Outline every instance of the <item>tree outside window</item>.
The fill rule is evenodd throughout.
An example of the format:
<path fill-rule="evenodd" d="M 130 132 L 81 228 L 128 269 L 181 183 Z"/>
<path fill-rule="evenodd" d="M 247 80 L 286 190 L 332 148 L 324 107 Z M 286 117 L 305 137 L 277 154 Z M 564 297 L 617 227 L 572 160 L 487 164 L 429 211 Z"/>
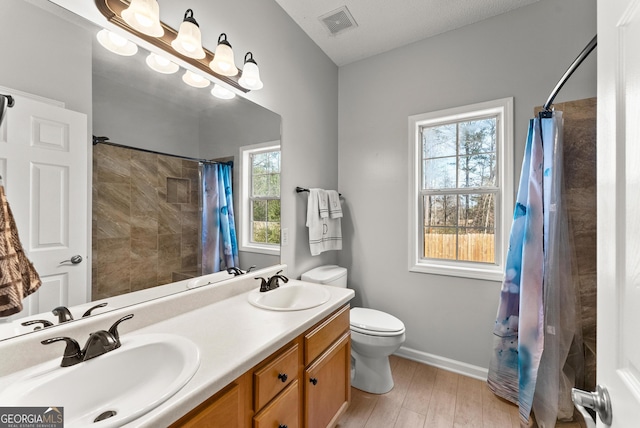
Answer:
<path fill-rule="evenodd" d="M 251 215 L 251 243 L 280 245 L 280 150 L 276 151 L 257 152 L 251 153 Z"/>

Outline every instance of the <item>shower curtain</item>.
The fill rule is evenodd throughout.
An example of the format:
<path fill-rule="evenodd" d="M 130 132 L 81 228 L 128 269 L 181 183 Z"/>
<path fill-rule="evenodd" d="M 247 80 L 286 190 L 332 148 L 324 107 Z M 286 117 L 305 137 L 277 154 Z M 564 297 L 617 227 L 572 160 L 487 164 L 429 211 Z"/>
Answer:
<path fill-rule="evenodd" d="M 551 118 L 535 118 L 530 121 L 507 258 L 497 317 L 494 328 L 494 352 L 489 366 L 488 385 L 494 393 L 519 405 L 521 422 L 528 422 L 532 407 L 538 424 L 542 428 L 555 426 L 556 418 L 569 419 L 574 414 L 569 391 L 575 383 L 575 374 L 580 372 L 582 365 L 573 355 L 582 355 L 576 348 L 581 346 L 580 330 L 577 326 L 575 294 L 572 275 L 572 255 L 567 218 L 562 199 L 562 112 L 554 112 Z M 574 351 L 570 362 L 568 358 L 570 350 Z"/>
<path fill-rule="evenodd" d="M 227 268 L 238 266 L 238 250 L 233 205 L 232 176 L 232 164 L 203 163 L 201 177 L 202 199 L 202 230 L 201 235 L 202 243 L 201 247 L 202 253 L 202 274 L 214 273 Z"/>

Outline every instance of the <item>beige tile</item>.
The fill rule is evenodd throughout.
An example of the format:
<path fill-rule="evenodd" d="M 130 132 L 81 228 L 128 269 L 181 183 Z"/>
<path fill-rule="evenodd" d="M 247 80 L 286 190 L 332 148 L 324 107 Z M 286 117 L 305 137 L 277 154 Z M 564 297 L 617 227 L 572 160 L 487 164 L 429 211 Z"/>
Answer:
<path fill-rule="evenodd" d="M 401 408 L 399 415 L 394 426 L 396 428 L 423 428 L 425 423 L 425 416 L 421 414 L 412 411 L 405 408 Z"/>
<path fill-rule="evenodd" d="M 418 364 L 415 371 L 410 385 L 403 403 L 403 407 L 421 414 L 426 415 L 428 411 L 429 405 L 434 388 L 434 385 L 438 369 L 434 367 L 423 364 Z"/>
<path fill-rule="evenodd" d="M 485 383 L 479 380 L 463 376 L 460 376 L 458 382 L 454 423 L 454 427 L 458 428 L 467 427 L 471 428 L 477 426 L 478 421 L 483 420 L 483 390 Z"/>
<path fill-rule="evenodd" d="M 349 407 L 338 423 L 337 427 L 344 428 L 363 428 L 370 416 L 378 400 L 379 395 L 370 394 L 366 393 L 352 387 L 351 402 Z"/>
<path fill-rule="evenodd" d="M 401 408 L 397 401 L 384 396 L 380 396 L 364 428 L 388 428 L 394 426 L 399 414 Z"/>

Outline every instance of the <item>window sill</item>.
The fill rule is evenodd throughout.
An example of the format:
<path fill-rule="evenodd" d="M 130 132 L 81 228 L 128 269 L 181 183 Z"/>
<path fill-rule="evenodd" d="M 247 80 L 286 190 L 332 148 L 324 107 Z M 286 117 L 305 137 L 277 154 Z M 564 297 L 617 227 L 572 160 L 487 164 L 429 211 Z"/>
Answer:
<path fill-rule="evenodd" d="M 450 265 L 443 263 L 437 263 L 419 262 L 409 268 L 410 272 L 433 274 L 439 275 L 459 277 L 482 280 L 501 282 L 503 281 L 504 273 L 501 267 L 493 265 L 480 267 L 475 264 L 462 264 L 458 263 Z"/>
<path fill-rule="evenodd" d="M 274 246 L 255 244 L 245 244 L 240 246 L 238 250 L 241 252 L 247 252 L 263 254 L 269 255 L 280 256 L 280 250 L 279 246 Z"/>

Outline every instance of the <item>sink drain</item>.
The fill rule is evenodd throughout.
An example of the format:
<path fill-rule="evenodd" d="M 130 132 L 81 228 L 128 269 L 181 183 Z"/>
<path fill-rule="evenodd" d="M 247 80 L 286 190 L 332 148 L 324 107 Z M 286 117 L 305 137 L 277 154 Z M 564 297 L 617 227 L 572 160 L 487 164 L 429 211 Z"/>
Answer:
<path fill-rule="evenodd" d="M 117 412 L 112 410 L 109 410 L 102 413 L 94 419 L 94 423 L 99 422 L 103 420 L 105 420 L 114 416 L 118 413 Z"/>

